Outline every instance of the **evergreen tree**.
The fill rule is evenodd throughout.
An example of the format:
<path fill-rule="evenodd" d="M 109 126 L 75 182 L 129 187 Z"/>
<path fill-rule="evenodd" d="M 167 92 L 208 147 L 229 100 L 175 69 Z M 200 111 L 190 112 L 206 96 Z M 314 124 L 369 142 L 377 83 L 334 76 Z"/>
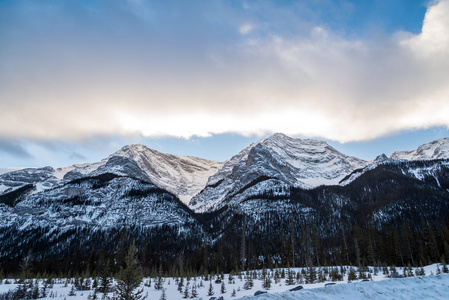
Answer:
<path fill-rule="evenodd" d="M 445 256 L 443 255 L 441 259 L 441 262 L 440 263 L 442 268 L 441 271 L 443 273 L 449 273 L 449 269 L 448 268 L 445 260 Z"/>
<path fill-rule="evenodd" d="M 183 298 L 187 299 L 188 297 L 189 299 L 189 282 L 187 282 L 185 286 L 184 292 L 183 294 Z"/>
<path fill-rule="evenodd" d="M 137 252 L 134 241 L 129 249 L 127 254 L 125 258 L 125 267 L 121 267 L 120 271 L 117 276 L 117 287 L 116 289 L 119 299 L 126 300 L 139 300 L 146 298 L 142 294 L 144 289 L 138 289 L 141 283 L 143 278 L 141 267 L 136 263 L 137 257 Z"/>
<path fill-rule="evenodd" d="M 160 298 L 158 299 L 161 300 L 167 300 L 166 293 L 165 294 L 165 290 L 166 289 L 162 288 L 162 293 Z"/>
<path fill-rule="evenodd" d="M 92 250 L 89 257 L 88 268 L 87 267 L 88 275 L 89 277 L 94 275 L 94 274 L 96 267 L 96 256 L 95 251 Z"/>
<path fill-rule="evenodd" d="M 72 287 L 69 293 L 68 292 L 68 296 L 76 296 L 75 289 L 75 285 L 72 285 Z"/>
<path fill-rule="evenodd" d="M 112 271 L 115 273 L 122 268 L 125 268 L 125 263 L 126 265 L 125 259 L 127 254 L 126 247 L 126 240 L 127 242 L 126 236 L 127 236 L 125 227 L 123 227 L 121 231 L 118 248 L 116 255 L 116 263 L 117 261 L 116 269 Z"/>
<path fill-rule="evenodd" d="M 48 288 L 49 290 L 51 280 L 49 279 L 45 280 L 43 280 L 43 285 L 41 291 L 41 298 L 46 298 L 48 294 Z"/>
<path fill-rule="evenodd" d="M 197 287 L 196 284 L 193 284 L 191 294 L 191 298 L 197 298 L 199 295 L 197 291 Z"/>
<path fill-rule="evenodd" d="M 222 294 L 226 293 L 226 289 L 224 281 L 221 283 L 221 292 Z"/>
<path fill-rule="evenodd" d="M 269 290 L 271 287 L 271 280 L 270 276 L 266 275 L 268 276 L 265 276 L 265 278 L 263 282 L 263 288 L 267 290 Z"/>
<path fill-rule="evenodd" d="M 312 283 L 316 282 L 317 278 L 317 273 L 315 267 L 312 266 L 312 265 L 307 269 L 306 278 L 306 283 Z"/>
<path fill-rule="evenodd" d="M 348 277 L 348 281 L 353 281 L 353 280 L 357 279 L 357 277 L 356 272 L 352 266 L 351 265 L 349 270 Z"/>
<path fill-rule="evenodd" d="M 182 276 L 178 283 L 178 287 L 177 289 L 181 294 L 182 292 L 183 282 L 183 278 Z"/>
<path fill-rule="evenodd" d="M 158 275 L 156 279 L 155 278 L 155 282 L 154 286 L 156 290 L 161 290 L 163 287 L 163 273 L 162 264 L 160 264 L 159 267 Z"/>
<path fill-rule="evenodd" d="M 287 277 L 285 281 L 285 284 L 288 285 L 294 285 L 295 283 L 295 278 L 294 271 L 289 268 L 287 271 Z"/>
<path fill-rule="evenodd" d="M 280 275 L 278 270 L 277 267 L 274 274 L 274 278 L 275 284 L 278 284 L 280 281 Z"/>
<path fill-rule="evenodd" d="M 245 269 L 246 264 L 246 221 L 244 218 L 243 223 L 243 224 L 241 236 L 241 247 L 240 251 L 241 253 L 241 257 L 242 271 L 246 270 Z"/>
<path fill-rule="evenodd" d="M 420 261 L 420 267 L 416 269 L 415 268 L 415 272 L 416 276 L 423 276 L 425 275 L 425 271 L 423 267 L 422 268 L 422 264 Z"/>
<path fill-rule="evenodd" d="M 207 295 L 208 296 L 213 296 L 214 294 L 212 283 L 211 281 L 210 283 L 209 289 Z"/>
<path fill-rule="evenodd" d="M 236 297 L 236 291 L 234 288 L 233 291 L 231 295 L 231 297 Z"/>
<path fill-rule="evenodd" d="M 252 288 L 254 285 L 253 279 L 251 275 L 249 274 L 247 274 L 245 278 L 245 282 L 243 286 L 243 289 L 248 290 L 252 289 Z"/>
<path fill-rule="evenodd" d="M 37 280 L 36 280 L 31 290 L 31 298 L 34 299 L 38 299 L 39 297 L 39 284 Z"/>
<path fill-rule="evenodd" d="M 23 283 L 19 284 L 15 290 L 15 297 L 18 299 L 26 299 L 27 297 L 27 282 L 21 282 Z"/>
<path fill-rule="evenodd" d="M 99 284 L 98 290 L 105 296 L 109 291 L 112 285 L 112 279 L 110 276 L 110 274 L 109 267 L 105 265 L 102 269 L 100 273 Z"/>

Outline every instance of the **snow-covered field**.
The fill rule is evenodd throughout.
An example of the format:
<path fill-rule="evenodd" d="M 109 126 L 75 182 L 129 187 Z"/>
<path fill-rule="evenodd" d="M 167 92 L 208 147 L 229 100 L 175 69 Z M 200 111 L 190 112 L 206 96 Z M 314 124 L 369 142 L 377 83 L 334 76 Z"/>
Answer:
<path fill-rule="evenodd" d="M 335 285 L 318 288 L 296 291 L 298 292 L 287 292 L 264 294 L 259 296 L 245 297 L 241 299 L 276 300 L 276 299 L 289 300 L 299 299 L 304 300 L 330 300 L 349 299 L 353 300 L 362 299 L 406 299 L 411 300 L 438 299 L 445 300 L 449 299 L 449 274 L 423 276 L 367 282 L 357 282 L 346 284 Z"/>
<path fill-rule="evenodd" d="M 226 291 L 222 293 L 222 283 L 216 283 L 212 279 L 213 296 L 208 296 L 211 282 L 200 278 L 183 279 L 183 286 L 180 293 L 176 278 L 164 278 L 163 285 L 167 300 L 183 299 L 187 288 L 188 298 L 192 298 L 192 289 L 195 284 L 198 295 L 192 299 L 208 299 L 212 297 L 228 299 L 339 299 L 449 299 L 449 274 L 433 275 L 438 273 L 436 264 L 424 267 L 426 276 L 418 276 L 396 279 L 390 279 L 383 274 L 381 268 L 376 275 L 371 267 L 371 273 L 366 273 L 373 278 L 365 283 L 358 279 L 348 284 L 348 271 L 341 281 L 337 281 L 335 285 L 324 286 L 331 281 L 309 284 L 301 283 L 304 289 L 293 292 L 288 290 L 300 284 L 286 285 L 286 281 L 283 277 L 277 284 L 272 277 L 271 287 L 267 290 L 263 288 L 263 280 L 253 279 L 254 285 L 249 291 L 244 289 L 245 279 L 234 275 L 234 280 L 229 281 L 229 275 L 225 275 L 224 285 Z M 85 300 L 93 298 L 94 290 L 75 291 L 75 295 L 69 296 L 72 289 L 72 282 L 65 283 L 66 279 L 56 279 L 53 287 L 47 291 L 47 296 L 41 299 L 50 299 Z M 144 278 L 144 294 L 150 300 L 161 298 L 162 291 L 154 288 L 155 278 L 151 279 L 151 286 L 147 286 L 150 278 Z M 10 290 L 16 289 L 19 285 L 16 280 L 8 279 L 9 284 L 4 279 L 0 285 L 0 295 Z M 267 291 L 265 295 L 254 296 L 255 291 Z M 398 274 L 402 274 L 403 268 L 397 268 Z M 102 298 L 103 294 L 97 293 L 98 300 Z M 40 288 L 43 284 L 43 280 L 38 280 Z M 109 293 L 109 297 L 113 298 L 113 293 Z M 296 272 L 302 271 L 297 267 Z M 231 294 L 235 291 L 235 296 Z"/>

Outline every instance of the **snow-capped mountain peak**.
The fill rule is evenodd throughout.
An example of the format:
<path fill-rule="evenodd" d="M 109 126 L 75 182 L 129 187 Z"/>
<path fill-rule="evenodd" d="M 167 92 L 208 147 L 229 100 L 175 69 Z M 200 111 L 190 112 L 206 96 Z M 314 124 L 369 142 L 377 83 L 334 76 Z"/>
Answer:
<path fill-rule="evenodd" d="M 190 156 L 180 156 L 169 154 L 165 154 L 140 144 L 125 146 L 112 155 L 127 157 L 135 161 L 140 168 L 145 172 L 154 184 L 173 193 L 179 197 L 184 203 L 188 203 L 190 199 L 203 189 L 206 184 L 209 177 L 215 173 L 222 167 L 223 163 Z"/>
<path fill-rule="evenodd" d="M 234 191 L 238 191 L 263 177 L 279 181 L 290 186 L 300 187 L 309 189 L 322 185 L 330 185 L 337 184 L 343 178 L 354 170 L 366 166 L 366 161 L 345 155 L 341 153 L 323 141 L 308 139 L 291 138 L 283 134 L 277 133 L 247 147 L 224 164 L 223 168 L 210 178 L 206 187 L 198 196 L 194 197 L 190 203 L 193 209 L 200 211 L 220 207 L 222 200 L 230 198 Z"/>
<path fill-rule="evenodd" d="M 422 160 L 445 159 L 449 159 L 449 138 L 442 138 L 419 146 L 416 150 L 408 151 L 397 151 L 392 154 L 391 158 L 397 159 L 410 160 L 414 161 L 415 160 Z"/>

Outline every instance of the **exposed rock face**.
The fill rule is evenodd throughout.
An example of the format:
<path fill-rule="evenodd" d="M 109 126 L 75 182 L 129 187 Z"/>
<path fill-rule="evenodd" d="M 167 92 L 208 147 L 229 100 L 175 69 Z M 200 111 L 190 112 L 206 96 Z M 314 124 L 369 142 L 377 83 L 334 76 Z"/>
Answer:
<path fill-rule="evenodd" d="M 110 173 L 130 177 L 151 183 L 174 194 L 185 203 L 189 202 L 191 198 L 202 190 L 206 184 L 209 177 L 215 173 L 222 167 L 223 163 L 194 157 L 182 157 L 158 152 L 143 145 L 128 145 L 106 158 L 98 162 L 90 164 L 74 165 L 69 167 L 54 169 L 50 167 L 35 169 L 25 169 L 0 175 L 0 193 L 9 191 L 27 184 L 36 184 L 35 193 L 46 189 L 88 176 L 95 176 L 104 173 Z"/>
<path fill-rule="evenodd" d="M 127 157 L 135 161 L 140 168 L 145 172 L 154 184 L 176 195 L 182 201 L 187 204 L 191 198 L 201 191 L 206 184 L 209 177 L 214 174 L 223 166 L 223 162 L 212 161 L 195 157 L 181 157 L 174 155 L 161 153 L 155 150 L 149 148 L 143 145 L 132 145 L 124 147 L 113 155 Z"/>
<path fill-rule="evenodd" d="M 424 144 L 420 146 L 415 150 L 409 151 L 397 151 L 392 154 L 391 158 L 397 159 L 410 160 L 414 161 L 415 160 L 421 160 L 444 159 L 449 159 L 449 138 L 442 138 L 429 143 Z"/>
<path fill-rule="evenodd" d="M 232 202 L 235 191 L 239 191 L 257 181 L 261 181 L 262 178 L 274 180 L 281 184 L 309 189 L 322 185 L 332 185 L 336 184 L 347 175 L 356 169 L 362 168 L 367 165 L 366 161 L 345 155 L 341 153 L 323 141 L 307 139 L 294 139 L 281 134 L 275 134 L 266 139 L 252 145 L 245 149 L 225 163 L 222 169 L 210 178 L 204 190 L 190 202 L 190 206 L 196 211 L 206 211 L 218 209 L 224 205 Z"/>

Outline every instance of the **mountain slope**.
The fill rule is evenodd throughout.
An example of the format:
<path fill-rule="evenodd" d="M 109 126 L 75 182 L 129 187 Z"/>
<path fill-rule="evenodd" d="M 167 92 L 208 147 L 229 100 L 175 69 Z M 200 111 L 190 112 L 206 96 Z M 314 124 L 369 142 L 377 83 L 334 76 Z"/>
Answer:
<path fill-rule="evenodd" d="M 218 209 L 230 201 L 236 191 L 253 186 L 269 179 L 281 185 L 286 185 L 310 189 L 322 185 L 331 185 L 336 184 L 343 178 L 354 170 L 366 166 L 367 161 L 344 155 L 323 141 L 290 138 L 282 134 L 275 134 L 245 149 L 225 163 L 222 169 L 210 178 L 204 190 L 190 202 L 190 206 L 196 211 L 204 211 Z"/>
<path fill-rule="evenodd" d="M 127 157 L 134 160 L 139 166 L 148 176 L 154 184 L 175 194 L 179 199 L 185 203 L 189 202 L 191 198 L 201 191 L 206 184 L 209 177 L 218 171 L 222 167 L 223 163 L 189 156 L 182 157 L 170 154 L 164 154 L 149 148 L 143 145 L 132 145 L 123 147 L 113 155 Z"/>
<path fill-rule="evenodd" d="M 38 192 L 50 188 L 60 181 L 55 175 L 55 170 L 51 167 L 44 167 L 42 168 L 28 168 L 14 171 L 10 172 L 0 175 L 0 194 L 8 193 L 26 185 L 30 185 L 30 184 L 34 186 L 34 192 Z"/>
<path fill-rule="evenodd" d="M 378 156 L 377 158 L 364 168 L 358 169 L 349 174 L 338 183 L 341 185 L 346 185 L 353 181 L 364 173 L 377 167 L 383 164 L 398 164 L 405 160 L 410 162 L 417 161 L 427 161 L 440 160 L 441 163 L 434 164 L 430 163 L 431 167 L 426 166 L 422 168 L 416 166 L 416 164 L 404 164 L 407 166 L 413 166 L 407 170 L 403 170 L 404 174 L 406 172 L 418 179 L 422 180 L 425 176 L 434 174 L 442 167 L 440 165 L 447 166 L 447 162 L 443 160 L 449 160 L 449 138 L 444 138 L 437 140 L 419 146 L 416 150 L 408 151 L 396 151 L 389 158 L 384 154 Z M 429 165 L 428 163 L 423 165 Z"/>
<path fill-rule="evenodd" d="M 85 247 L 91 248 L 92 244 L 102 240 L 108 245 L 107 236 L 114 232 L 120 231 L 121 227 L 137 228 L 137 234 L 161 232 L 162 235 L 173 236 L 176 241 L 178 235 L 189 236 L 193 232 L 200 235 L 204 230 L 191 211 L 173 195 L 151 183 L 134 178 L 110 173 L 99 173 L 98 175 L 80 178 L 51 189 L 37 193 L 7 204 L 0 198 L 0 257 L 15 257 L 20 255 L 21 249 L 35 245 L 47 245 L 40 249 L 34 249 L 35 255 L 65 253 L 72 247 L 72 241 L 76 242 L 80 239 L 86 241 Z M 128 167 L 137 167 L 135 161 L 122 157 L 112 157 L 109 161 L 118 159 L 123 160 L 128 160 Z M 98 241 L 89 241 L 96 232 L 102 232 L 101 237 Z"/>
<path fill-rule="evenodd" d="M 421 160 L 444 159 L 449 159 L 449 138 L 442 138 L 419 146 L 416 150 L 408 151 L 397 151 L 392 154 L 391 158 L 397 159 L 410 160 Z"/>
<path fill-rule="evenodd" d="M 183 157 L 159 152 L 142 145 L 128 145 L 99 162 L 76 165 L 55 169 L 50 167 L 33 169 L 24 169 L 0 175 L 0 194 L 10 192 L 17 188 L 30 184 L 35 184 L 35 193 L 70 181 L 88 176 L 94 176 L 103 173 L 111 173 L 123 176 L 128 176 L 151 183 L 174 194 L 185 203 L 189 202 L 191 198 L 203 189 L 209 177 L 215 173 L 222 167 L 223 163 L 194 157 Z M 135 161 L 136 165 L 130 166 L 129 160 Z M 120 160 L 119 157 L 125 158 Z"/>
<path fill-rule="evenodd" d="M 239 268 L 242 237 L 247 241 L 248 266 L 261 269 L 260 258 L 264 258 L 266 265 L 275 261 L 285 266 L 293 265 L 291 251 L 296 251 L 294 258 L 300 264 L 329 264 L 354 263 L 359 255 L 368 263 L 384 262 L 402 265 L 414 257 L 416 263 L 423 258 L 438 261 L 444 251 L 444 244 L 429 250 L 430 244 L 424 240 L 431 235 L 430 228 L 440 228 L 449 215 L 449 159 L 411 160 L 394 159 L 382 155 L 367 166 L 365 161 L 344 155 L 322 141 L 293 139 L 278 133 L 245 149 L 224 164 L 222 168 L 208 179 L 206 188 L 190 202 L 195 211 L 182 203 L 174 194 L 161 187 L 165 185 L 189 196 L 202 185 L 199 183 L 222 164 L 194 158 L 184 158 L 163 154 L 140 145 L 127 146 L 100 162 L 59 169 L 46 168 L 22 170 L 0 176 L 0 182 L 5 187 L 0 195 L 0 264 L 12 262 L 17 265 L 30 249 L 38 260 L 45 255 L 54 259 L 73 258 L 77 248 L 86 255 L 92 250 L 97 251 L 104 246 L 111 255 L 116 253 L 121 229 L 126 228 L 130 240 L 135 239 L 137 245 L 150 244 L 153 266 L 178 264 L 182 260 L 197 270 L 216 271 L 216 261 L 221 263 L 220 270 Z M 392 239 L 400 234 L 405 223 L 414 231 L 413 240 L 425 241 L 403 257 L 395 257 Z M 435 241 L 443 241 L 443 232 L 435 232 Z M 209 260 L 209 253 L 218 254 Z M 347 251 L 348 257 L 339 256 Z"/>
<path fill-rule="evenodd" d="M 113 170 L 108 170 L 106 164 L 111 157 L 124 157 L 135 161 L 137 165 L 146 175 L 149 180 L 157 186 L 174 194 L 182 201 L 186 203 L 206 185 L 207 180 L 212 174 L 216 173 L 223 163 L 194 157 L 182 157 L 169 154 L 165 154 L 139 144 L 125 146 L 107 158 L 97 163 L 85 165 L 81 167 L 73 169 L 64 176 L 64 180 L 71 180 L 85 176 L 96 172 L 101 169 L 104 172 L 113 172 Z M 111 165 L 112 169 L 117 167 Z M 132 176 L 133 173 L 128 173 Z"/>

